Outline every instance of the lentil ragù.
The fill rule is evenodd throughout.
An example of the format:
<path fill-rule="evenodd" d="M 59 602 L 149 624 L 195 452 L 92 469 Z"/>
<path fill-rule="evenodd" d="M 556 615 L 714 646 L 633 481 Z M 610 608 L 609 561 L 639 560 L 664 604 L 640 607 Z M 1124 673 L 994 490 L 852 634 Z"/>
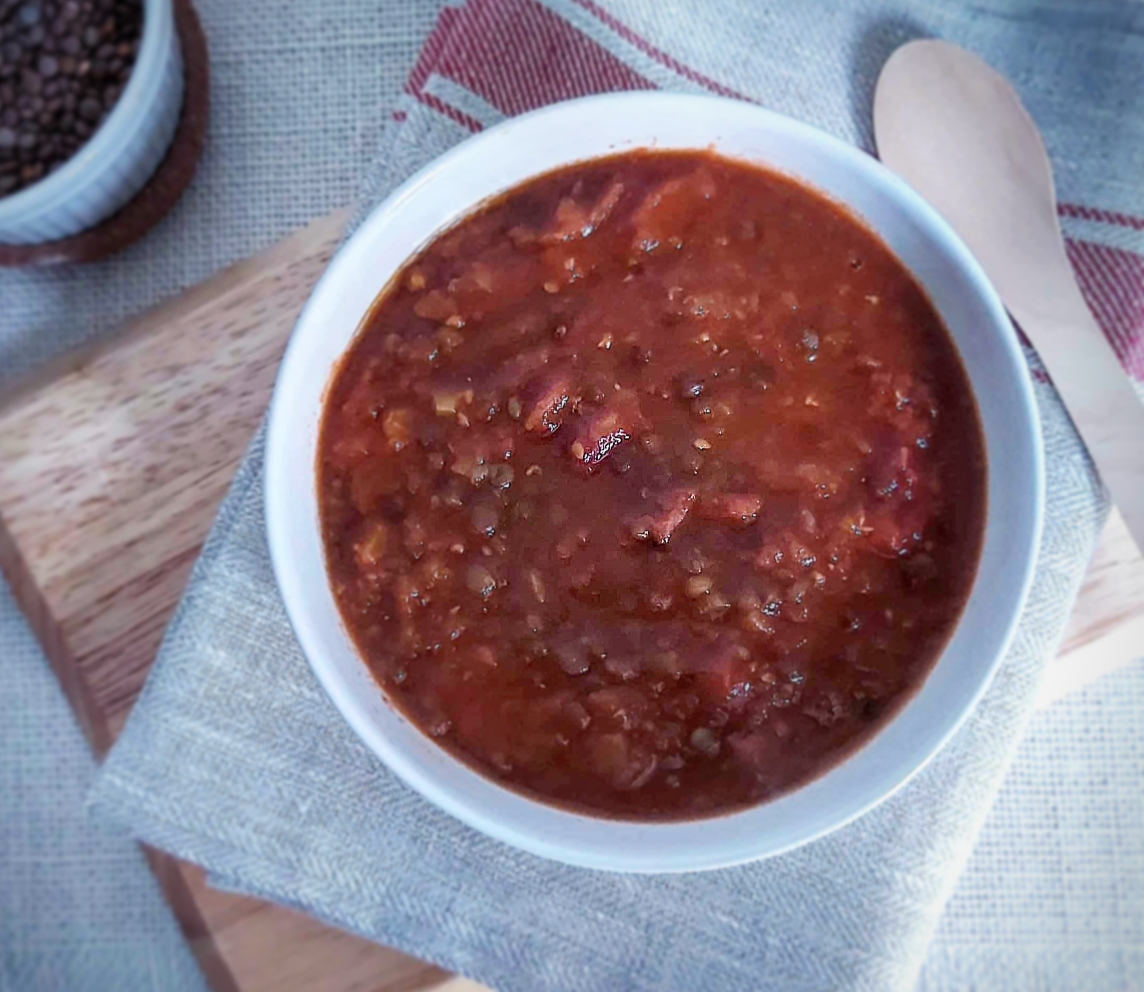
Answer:
<path fill-rule="evenodd" d="M 931 670 L 969 594 L 981 544 L 986 479 L 982 436 L 969 384 L 948 334 L 922 290 L 881 241 L 844 210 L 790 179 L 709 153 L 638 152 L 566 168 L 511 190 L 433 241 L 381 296 L 335 375 L 321 429 L 318 466 L 324 540 L 334 594 L 356 644 L 392 702 L 456 757 L 505 785 L 556 804 L 624 818 L 665 819 L 712 815 L 766 800 L 824 771 L 881 727 Z"/>

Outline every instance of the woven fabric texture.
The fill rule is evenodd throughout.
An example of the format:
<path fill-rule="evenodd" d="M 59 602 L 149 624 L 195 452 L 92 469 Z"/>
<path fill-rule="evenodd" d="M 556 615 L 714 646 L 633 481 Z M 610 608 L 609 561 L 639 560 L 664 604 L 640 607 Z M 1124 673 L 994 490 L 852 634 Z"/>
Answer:
<path fill-rule="evenodd" d="M 943 914 L 923 970 L 917 992 L 1014 992 L 1060 990 L 1136 992 L 1144 987 L 1144 742 L 1139 729 L 1144 706 L 1144 662 L 1139 661 L 1035 715 L 954 895 Z"/>
<path fill-rule="evenodd" d="M 262 437 L 256 440 L 228 498 L 145 691 L 96 788 L 96 803 L 148 841 L 207 866 L 219 884 L 270 897 L 481 980 L 504 992 L 544 990 L 723 990 L 755 988 L 764 980 L 781 989 L 906 989 L 916 983 L 943 906 L 953 892 L 1028 719 L 1042 663 L 1054 650 L 1105 511 L 1098 483 L 1058 399 L 1033 361 L 1048 457 L 1049 515 L 1034 588 L 1011 652 L 980 708 L 942 754 L 900 794 L 846 829 L 784 857 L 734 870 L 686 876 L 632 878 L 570 869 L 516 852 L 463 828 L 402 787 L 355 739 L 318 687 L 290 634 L 268 565 L 261 502 Z M 1136 271 L 1144 193 L 1139 184 L 1144 117 L 1131 97 L 1144 83 L 1144 7 L 1115 4 L 804 3 L 794 7 L 727 3 L 716 17 L 676 3 L 575 0 L 473 0 L 443 14 L 385 131 L 381 154 L 364 187 L 359 215 L 419 165 L 498 117 L 581 92 L 644 86 L 708 90 L 759 100 L 861 144 L 869 141 L 868 100 L 880 63 L 898 43 L 923 33 L 948 37 L 982 53 L 1016 83 L 1040 123 L 1058 167 L 1072 249 L 1098 315 L 1130 366 L 1139 343 L 1135 284 L 1108 273 Z M 990 965 L 958 959 L 965 975 Z"/>
<path fill-rule="evenodd" d="M 84 798 L 96 774 L 95 763 L 43 657 L 5 588 L 0 586 L 0 944 L 0 992 L 142 992 L 148 990 L 203 992 L 205 985 L 138 847 L 123 831 L 94 823 L 85 815 Z"/>

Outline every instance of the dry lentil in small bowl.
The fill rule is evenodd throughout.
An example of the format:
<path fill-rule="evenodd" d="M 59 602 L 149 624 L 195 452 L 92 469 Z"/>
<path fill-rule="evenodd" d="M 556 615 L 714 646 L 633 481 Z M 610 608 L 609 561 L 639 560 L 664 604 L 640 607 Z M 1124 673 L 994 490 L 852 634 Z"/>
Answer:
<path fill-rule="evenodd" d="M 34 244 L 73 235 L 108 217 L 138 193 L 158 167 L 174 135 L 182 102 L 183 70 L 171 0 L 0 0 L 0 244 Z"/>

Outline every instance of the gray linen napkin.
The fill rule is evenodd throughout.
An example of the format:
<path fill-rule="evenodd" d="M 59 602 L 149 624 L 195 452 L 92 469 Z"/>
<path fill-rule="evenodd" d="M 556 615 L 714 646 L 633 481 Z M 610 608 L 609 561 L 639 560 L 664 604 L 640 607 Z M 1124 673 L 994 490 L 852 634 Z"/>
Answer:
<path fill-rule="evenodd" d="M 680 876 L 627 877 L 568 868 L 517 852 L 464 828 L 405 788 L 359 743 L 322 693 L 293 640 L 270 572 L 262 512 L 262 435 L 252 445 L 168 633 L 159 661 L 94 793 L 97 805 L 148 842 L 207 867 L 216 883 L 292 905 L 335 924 L 448 967 L 507 992 L 636 990 L 725 992 L 767 986 L 785 990 L 907 990 L 915 980 L 937 918 L 958 877 L 1020 737 L 1044 661 L 1055 649 L 1106 508 L 1097 479 L 1052 388 L 1030 354 L 1048 455 L 1048 515 L 1034 588 L 1009 656 L 974 716 L 928 768 L 890 801 L 838 833 L 780 858 L 726 871 Z M 1118 266 L 1137 264 L 1144 200 L 1139 184 L 1144 118 L 1133 96 L 1144 91 L 1144 7 L 1047 2 L 963 7 L 943 3 L 834 5 L 825 0 L 775 8 L 743 2 L 701 15 L 679 3 L 639 4 L 632 0 L 472 0 L 461 8 L 447 8 L 410 78 L 361 199 L 359 216 L 417 167 L 500 115 L 599 89 L 661 86 L 746 96 L 868 145 L 870 89 L 885 55 L 908 37 L 934 33 L 974 48 L 1016 82 L 1044 130 L 1059 172 L 1073 258 L 1103 323 L 1129 362 L 1140 318 L 1125 306 Z"/>

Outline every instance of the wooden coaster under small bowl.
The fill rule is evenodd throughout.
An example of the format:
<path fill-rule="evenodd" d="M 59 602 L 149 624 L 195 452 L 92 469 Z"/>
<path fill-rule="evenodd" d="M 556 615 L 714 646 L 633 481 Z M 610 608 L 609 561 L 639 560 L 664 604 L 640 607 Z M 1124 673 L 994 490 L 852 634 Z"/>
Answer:
<path fill-rule="evenodd" d="M 209 111 L 210 72 L 207 43 L 197 14 L 190 0 L 173 0 L 173 10 L 183 59 L 185 76 L 183 104 L 174 137 L 166 155 L 146 185 L 122 208 L 94 226 L 70 236 L 34 244 L 0 244 L 0 267 L 20 267 L 95 262 L 115 254 L 142 238 L 170 212 L 192 180 L 204 147 Z"/>

